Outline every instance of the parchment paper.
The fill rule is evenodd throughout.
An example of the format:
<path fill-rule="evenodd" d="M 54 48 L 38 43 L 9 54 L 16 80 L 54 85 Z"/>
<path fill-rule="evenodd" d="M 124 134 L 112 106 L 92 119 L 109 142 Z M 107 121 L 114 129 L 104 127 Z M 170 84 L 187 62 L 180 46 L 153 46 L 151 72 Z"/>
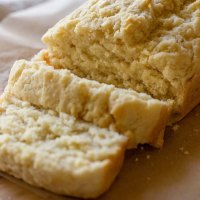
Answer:
<path fill-rule="evenodd" d="M 141 147 L 137 150 L 128 151 L 126 154 L 125 162 L 121 172 L 116 180 L 108 192 L 99 198 L 99 200 L 200 200 L 200 105 L 177 125 L 173 128 L 167 128 L 165 136 L 165 144 L 162 150 L 153 149 L 147 146 Z M 66 15 L 79 5 L 85 0 L 52 0 L 19 12 L 13 13 L 2 21 L 0 27 L 0 87 L 2 92 L 6 82 L 10 68 L 15 60 L 24 58 L 29 59 L 44 46 L 40 42 L 41 35 L 50 27 L 61 18 Z M 2 173 L 5 178 L 0 178 L 0 200 L 26 200 L 50 199 L 54 200 L 61 199 L 72 199 L 72 198 L 57 196 L 45 191 L 30 186 L 20 181 Z"/>
<path fill-rule="evenodd" d="M 15 11 L 22 10 L 24 9 L 32 6 L 43 2 L 47 0 L 0 0 L 0 21 L 10 13 Z"/>

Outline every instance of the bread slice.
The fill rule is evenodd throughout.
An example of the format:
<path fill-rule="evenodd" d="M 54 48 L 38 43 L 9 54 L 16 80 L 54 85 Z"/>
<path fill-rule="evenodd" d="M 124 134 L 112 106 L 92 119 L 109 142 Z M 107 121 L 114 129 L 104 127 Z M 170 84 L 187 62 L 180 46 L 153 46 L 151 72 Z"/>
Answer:
<path fill-rule="evenodd" d="M 126 137 L 115 132 L 99 128 L 91 124 L 80 121 L 64 113 L 58 113 L 51 110 L 46 110 L 36 107 L 31 106 L 30 103 L 22 101 L 12 97 L 7 98 L 3 97 L 0 103 L 0 170 L 23 180 L 28 183 L 51 191 L 56 193 L 78 197 L 87 198 L 93 198 L 98 196 L 108 189 L 118 173 L 122 164 L 127 141 Z"/>
<path fill-rule="evenodd" d="M 50 64 L 58 68 L 69 68 L 74 73 L 80 76 L 106 83 L 113 84 L 118 87 L 131 88 L 138 91 L 147 93 L 158 99 L 170 99 L 175 100 L 173 111 L 172 122 L 179 120 L 187 114 L 194 106 L 200 102 L 200 88 L 199 84 L 200 74 L 200 0 L 161 0 L 157 1 L 143 0 L 90 0 L 71 14 L 60 21 L 44 35 L 43 42 L 49 47 L 46 53 Z"/>
<path fill-rule="evenodd" d="M 112 85 L 108 85 L 94 81 L 78 77 L 66 69 L 56 70 L 43 62 L 30 62 L 22 60 L 15 63 L 11 71 L 8 83 L 7 92 L 22 100 L 27 101 L 37 106 L 54 110 L 60 112 L 64 112 L 74 116 L 75 117 L 87 121 L 104 128 L 111 128 L 118 132 L 125 134 L 129 137 L 129 148 L 135 147 L 139 144 L 149 143 L 157 147 L 161 147 L 163 143 L 163 135 L 168 118 L 170 114 L 170 103 L 153 99 L 150 96 L 130 90 L 116 88 Z"/>

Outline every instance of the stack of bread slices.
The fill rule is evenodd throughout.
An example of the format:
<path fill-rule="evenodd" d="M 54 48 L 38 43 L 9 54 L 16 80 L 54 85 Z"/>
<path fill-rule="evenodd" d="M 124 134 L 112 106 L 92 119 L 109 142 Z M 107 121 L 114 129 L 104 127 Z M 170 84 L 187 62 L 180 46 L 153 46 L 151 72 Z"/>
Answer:
<path fill-rule="evenodd" d="M 30 184 L 61 194 L 85 198 L 96 198 L 108 189 L 119 172 L 123 161 L 125 150 L 129 148 L 136 148 L 140 144 L 149 144 L 155 147 L 162 147 L 165 127 L 181 119 L 195 106 L 200 102 L 200 88 L 199 84 L 200 72 L 200 0 L 88 0 L 84 5 L 59 22 L 43 36 L 43 42 L 47 45 L 47 49 L 42 50 L 31 61 L 21 60 L 16 62 L 11 70 L 7 86 L 0 99 L 0 170 L 10 174 L 25 181 Z"/>

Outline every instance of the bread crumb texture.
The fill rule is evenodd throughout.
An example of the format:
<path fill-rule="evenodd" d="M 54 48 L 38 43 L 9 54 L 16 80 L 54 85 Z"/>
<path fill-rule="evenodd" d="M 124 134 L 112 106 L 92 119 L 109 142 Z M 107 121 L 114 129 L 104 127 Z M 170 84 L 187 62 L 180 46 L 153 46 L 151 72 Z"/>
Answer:
<path fill-rule="evenodd" d="M 198 83 L 200 76 L 200 0 L 89 0 L 81 7 L 60 21 L 44 35 L 43 42 L 48 45 L 48 50 L 44 53 L 47 61 L 57 68 L 69 68 L 77 75 L 102 82 L 116 85 L 118 87 L 127 88 L 131 88 L 140 92 L 145 92 L 159 99 L 171 99 L 175 100 L 173 121 L 180 119 L 196 105 L 200 100 L 200 88 Z"/>
<path fill-rule="evenodd" d="M 101 83 L 76 76 L 66 69 L 55 69 L 42 62 L 30 62 L 23 60 L 16 62 L 10 73 L 7 90 L 10 94 L 22 100 L 27 101 L 37 106 L 54 110 L 58 112 L 64 112 L 78 118 L 95 124 L 103 128 L 108 128 L 113 129 L 120 133 L 127 135 L 129 139 L 129 148 L 136 147 L 138 144 L 149 143 L 158 147 L 162 146 L 163 140 L 163 133 L 170 114 L 170 103 L 153 99 L 148 95 L 130 90 L 117 88 L 114 86 Z"/>
<path fill-rule="evenodd" d="M 78 120 L 64 113 L 58 113 L 51 110 L 45 110 L 34 107 L 27 103 L 14 98 L 6 99 L 1 99 L 0 110 L 0 170 L 22 179 L 30 184 L 38 186 L 60 194 L 70 195 L 78 197 L 89 198 L 97 197 L 108 189 L 119 171 L 123 160 L 124 152 L 127 140 L 125 136 L 119 135 L 118 133 L 99 128 L 93 125 Z"/>

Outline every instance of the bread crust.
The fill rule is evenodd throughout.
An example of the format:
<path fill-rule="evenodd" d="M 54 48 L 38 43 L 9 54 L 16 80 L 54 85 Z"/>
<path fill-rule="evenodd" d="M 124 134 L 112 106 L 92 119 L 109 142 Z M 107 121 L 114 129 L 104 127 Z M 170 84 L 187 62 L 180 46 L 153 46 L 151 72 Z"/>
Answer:
<path fill-rule="evenodd" d="M 180 109 L 181 112 L 175 113 L 172 116 L 170 120 L 169 124 L 173 124 L 175 122 L 179 121 L 185 117 L 193 108 L 199 104 L 200 100 L 200 88 L 199 84 L 200 76 L 200 70 L 198 71 L 196 71 L 193 77 L 189 80 L 184 89 L 183 94 L 183 101 L 181 105 L 182 105 Z"/>

